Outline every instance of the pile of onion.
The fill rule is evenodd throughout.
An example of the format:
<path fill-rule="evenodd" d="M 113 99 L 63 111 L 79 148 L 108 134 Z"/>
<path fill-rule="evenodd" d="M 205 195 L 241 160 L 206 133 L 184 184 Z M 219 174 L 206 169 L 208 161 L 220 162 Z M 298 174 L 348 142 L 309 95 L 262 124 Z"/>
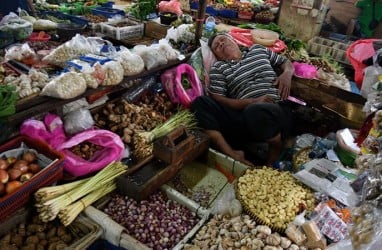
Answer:
<path fill-rule="evenodd" d="M 18 158 L 14 157 L 0 158 L 0 197 L 5 195 L 10 194 L 17 190 L 23 183 L 29 180 L 32 176 L 40 171 L 41 167 L 37 163 L 37 157 L 35 153 L 31 151 L 26 151 Z"/>
<path fill-rule="evenodd" d="M 138 202 L 128 197 L 113 193 L 111 200 L 102 210 L 109 215 L 115 221 L 126 228 L 129 234 L 149 247 L 157 250 L 173 248 L 197 223 L 199 219 L 196 214 L 185 207 L 174 201 L 170 200 L 161 192 L 157 192 L 149 196 L 148 200 L 143 200 Z"/>

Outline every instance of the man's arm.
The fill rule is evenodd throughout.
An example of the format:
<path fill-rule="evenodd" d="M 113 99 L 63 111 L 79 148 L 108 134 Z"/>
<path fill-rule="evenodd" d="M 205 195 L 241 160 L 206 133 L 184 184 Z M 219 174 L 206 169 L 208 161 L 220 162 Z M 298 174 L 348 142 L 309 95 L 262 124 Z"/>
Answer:
<path fill-rule="evenodd" d="M 229 98 L 221 95 L 215 94 L 210 93 L 210 96 L 218 102 L 223 105 L 231 108 L 237 110 L 241 110 L 248 106 L 250 104 L 263 102 L 274 103 L 274 101 L 271 97 L 267 96 L 263 96 L 259 98 L 255 98 L 237 99 Z"/>
<path fill-rule="evenodd" d="M 278 86 L 279 94 L 282 100 L 284 100 L 289 96 L 291 88 L 291 80 L 294 73 L 294 67 L 291 61 L 287 60 L 282 64 L 281 65 L 282 73 L 280 74 L 276 80 L 276 85 Z"/>

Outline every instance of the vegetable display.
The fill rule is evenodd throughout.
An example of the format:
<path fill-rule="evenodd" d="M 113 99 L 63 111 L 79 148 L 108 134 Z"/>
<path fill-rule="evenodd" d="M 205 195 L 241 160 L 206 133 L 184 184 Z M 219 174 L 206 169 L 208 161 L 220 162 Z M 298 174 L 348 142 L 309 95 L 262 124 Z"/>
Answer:
<path fill-rule="evenodd" d="M 108 204 L 102 210 L 109 215 L 112 219 L 126 228 L 129 234 L 149 247 L 159 250 L 164 249 L 171 249 L 196 225 L 199 220 L 196 215 L 185 207 L 174 201 L 170 200 L 160 191 L 150 195 L 148 199 L 138 202 L 129 197 L 113 193 L 112 197 Z"/>

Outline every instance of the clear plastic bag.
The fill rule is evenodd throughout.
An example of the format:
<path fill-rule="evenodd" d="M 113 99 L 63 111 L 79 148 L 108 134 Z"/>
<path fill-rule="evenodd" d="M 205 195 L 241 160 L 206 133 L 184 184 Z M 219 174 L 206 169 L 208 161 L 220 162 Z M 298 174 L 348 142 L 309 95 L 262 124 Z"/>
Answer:
<path fill-rule="evenodd" d="M 152 69 L 168 63 L 168 60 L 162 55 L 161 54 L 158 49 L 152 46 L 138 45 L 137 45 L 133 48 L 133 52 L 139 55 L 143 60 L 145 64 L 145 66 L 147 70 L 151 70 Z"/>
<path fill-rule="evenodd" d="M 236 198 L 235 193 L 233 186 L 230 186 L 223 195 L 220 196 L 214 205 L 211 210 L 211 213 L 216 215 L 217 214 L 231 216 L 231 217 L 235 217 L 241 214 L 242 212 L 242 207 L 240 201 L 239 202 Z"/>
<path fill-rule="evenodd" d="M 107 86 L 113 85 L 117 85 L 122 82 L 122 81 L 124 77 L 124 70 L 120 62 L 116 61 L 110 61 L 108 62 L 107 62 L 101 66 L 105 73 L 105 77 L 103 83 L 102 81 L 102 85 Z"/>
<path fill-rule="evenodd" d="M 21 18 L 16 14 L 12 12 L 10 12 L 10 13 L 2 18 L 0 22 L 0 30 L 8 34 L 13 34 L 14 39 L 19 41 L 23 40 L 27 38 L 31 35 L 33 31 L 33 27 L 31 23 Z"/>
<path fill-rule="evenodd" d="M 76 134 L 92 127 L 95 123 L 92 116 L 90 112 L 87 108 L 80 108 L 70 112 L 64 116 L 64 128 L 66 133 L 70 135 Z"/>
<path fill-rule="evenodd" d="M 378 64 L 377 59 L 377 55 L 382 54 L 382 49 L 381 49 L 377 51 L 377 52 L 373 57 L 373 65 L 369 66 L 364 69 L 364 75 L 360 92 L 363 97 L 368 98 L 369 93 L 370 93 L 378 90 L 373 89 L 373 85 L 374 85 L 379 81 L 378 77 L 382 74 L 382 67 Z"/>
<path fill-rule="evenodd" d="M 89 42 L 87 38 L 79 34 L 78 34 L 70 40 L 59 46 L 52 51 L 42 59 L 42 61 L 50 64 L 65 67 L 67 61 L 78 58 L 82 55 L 85 55 L 90 53 L 94 53 L 94 50 L 98 49 L 98 47 L 93 45 Z"/>
<path fill-rule="evenodd" d="M 36 56 L 35 52 L 31 49 L 28 43 L 25 43 L 21 44 L 15 44 L 10 47 L 6 49 L 5 58 L 6 61 L 12 60 L 23 61 L 24 59 L 31 58 Z"/>
<path fill-rule="evenodd" d="M 136 54 L 131 52 L 130 50 L 125 47 L 121 46 L 119 51 L 117 52 L 116 56 L 116 60 L 121 63 L 122 66 L 124 70 L 124 75 L 126 76 L 130 76 L 135 75 L 141 73 L 144 69 L 145 65 L 143 60 L 140 56 Z"/>
<path fill-rule="evenodd" d="M 153 45 L 158 47 L 159 52 L 165 56 L 167 60 L 171 61 L 172 60 L 176 60 L 178 57 L 180 53 L 172 47 L 169 43 L 167 39 L 161 39 L 160 41 L 159 39 L 158 45 Z"/>
<path fill-rule="evenodd" d="M 70 99 L 78 96 L 82 94 L 86 91 L 87 87 L 86 82 L 81 73 L 69 72 L 64 73 L 50 81 L 42 90 L 40 94 L 45 96 L 49 96 L 62 99 Z"/>
<path fill-rule="evenodd" d="M 371 250 L 382 249 L 382 223 L 380 219 L 382 215 L 382 211 L 369 203 L 365 203 L 358 207 L 352 209 L 351 211 L 353 223 L 352 225 L 349 225 L 349 232 L 352 243 L 354 250 Z"/>

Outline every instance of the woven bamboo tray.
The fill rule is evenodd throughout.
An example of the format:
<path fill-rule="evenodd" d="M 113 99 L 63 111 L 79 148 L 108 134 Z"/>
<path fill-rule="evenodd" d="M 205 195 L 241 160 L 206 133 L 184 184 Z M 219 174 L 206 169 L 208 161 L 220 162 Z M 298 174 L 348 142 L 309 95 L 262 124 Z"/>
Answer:
<path fill-rule="evenodd" d="M 273 231 L 281 233 L 284 233 L 287 227 L 285 226 L 281 227 L 273 225 L 275 224 L 269 223 L 268 223 L 262 218 L 257 214 L 253 212 L 245 202 L 240 194 L 238 185 L 239 181 L 240 178 L 247 174 L 248 169 L 238 178 L 234 185 L 236 197 L 240 202 L 242 205 L 243 209 L 247 214 L 251 216 L 251 218 L 255 220 L 258 224 L 263 225 L 265 225 L 271 228 Z M 310 190 L 308 187 L 301 183 L 300 185 L 304 187 L 305 188 Z M 255 167 L 255 169 L 260 169 L 263 167 Z M 298 214 L 297 212 L 296 215 Z"/>
<path fill-rule="evenodd" d="M 306 147 L 299 150 L 293 155 L 293 161 L 292 159 L 294 171 L 297 172 L 300 170 L 301 165 L 305 164 L 306 163 L 312 159 L 309 158 L 309 154 L 312 150 L 312 147 L 308 146 L 310 147 Z"/>

